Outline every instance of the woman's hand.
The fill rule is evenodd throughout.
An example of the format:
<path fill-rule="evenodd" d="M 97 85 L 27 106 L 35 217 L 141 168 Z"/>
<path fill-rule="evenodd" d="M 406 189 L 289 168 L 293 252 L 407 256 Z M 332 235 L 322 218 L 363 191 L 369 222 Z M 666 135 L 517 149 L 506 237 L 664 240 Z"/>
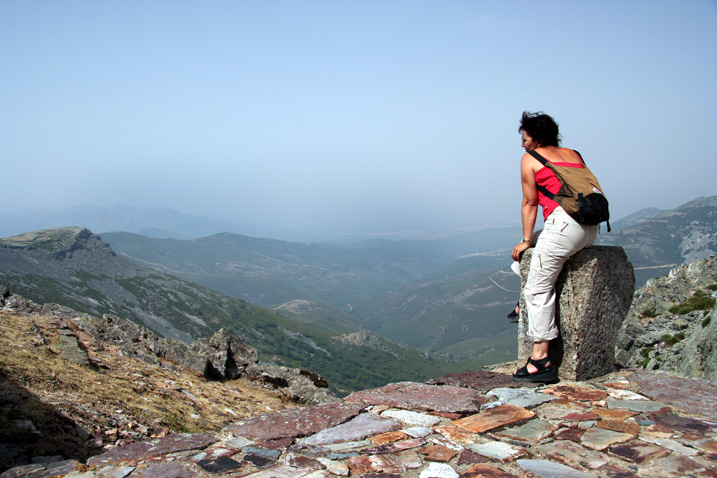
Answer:
<path fill-rule="evenodd" d="M 526 241 L 522 241 L 514 247 L 513 252 L 512 250 L 511 257 L 512 257 L 514 261 L 520 261 L 520 258 L 523 252 L 528 249 L 531 245 L 530 243 Z"/>

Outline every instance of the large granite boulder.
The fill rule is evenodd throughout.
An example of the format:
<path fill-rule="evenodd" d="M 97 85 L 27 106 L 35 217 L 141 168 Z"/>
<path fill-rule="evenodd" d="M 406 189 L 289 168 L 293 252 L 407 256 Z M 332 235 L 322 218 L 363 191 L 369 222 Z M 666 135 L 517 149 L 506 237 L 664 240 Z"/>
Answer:
<path fill-rule="evenodd" d="M 586 380 L 606 374 L 615 370 L 614 350 L 619 330 L 632 302 L 634 291 L 635 279 L 632 265 L 621 247 L 595 246 L 580 251 L 566 262 L 556 284 L 556 318 L 560 332 L 559 337 L 551 342 L 549 351 L 552 364 L 559 367 L 559 378 L 566 380 Z M 519 362 L 524 363 L 532 351 L 532 341 L 527 336 L 527 315 L 521 312 L 519 327 Z M 521 293 L 520 306 L 522 312 L 526 310 L 522 292 L 528 273 L 533 252 L 532 248 L 524 252 L 521 262 Z"/>

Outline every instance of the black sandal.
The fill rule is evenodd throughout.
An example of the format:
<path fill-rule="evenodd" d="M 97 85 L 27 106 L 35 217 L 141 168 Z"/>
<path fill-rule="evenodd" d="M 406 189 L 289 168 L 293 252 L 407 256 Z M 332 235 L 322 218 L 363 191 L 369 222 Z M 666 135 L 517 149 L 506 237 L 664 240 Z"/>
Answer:
<path fill-rule="evenodd" d="M 519 382 L 537 382 L 548 383 L 556 381 L 558 377 L 557 369 L 551 365 L 548 367 L 549 357 L 544 357 L 546 358 L 537 361 L 530 358 L 527 361 L 526 365 L 515 372 L 512 376 L 513 380 Z M 531 374 L 528 370 L 527 365 L 532 364 L 537 370 L 536 372 Z"/>
<path fill-rule="evenodd" d="M 516 305 L 507 316 L 506 319 L 509 323 L 518 323 L 519 321 L 519 313 L 515 311 L 517 310 L 515 309 L 519 307 L 519 303 L 516 304 Z"/>

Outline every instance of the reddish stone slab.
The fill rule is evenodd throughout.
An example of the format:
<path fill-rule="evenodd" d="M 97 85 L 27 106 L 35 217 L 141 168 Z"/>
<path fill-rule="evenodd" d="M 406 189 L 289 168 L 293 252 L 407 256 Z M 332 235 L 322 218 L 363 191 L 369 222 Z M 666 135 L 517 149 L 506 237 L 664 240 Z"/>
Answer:
<path fill-rule="evenodd" d="M 428 445 L 416 451 L 420 454 L 425 456 L 427 460 L 431 461 L 442 462 L 447 462 L 460 453 L 459 449 L 452 448 L 442 445 Z"/>
<path fill-rule="evenodd" d="M 461 476 L 465 478 L 519 478 L 519 476 L 502 470 L 490 464 L 476 464 L 465 471 Z"/>
<path fill-rule="evenodd" d="M 608 450 L 611 454 L 630 462 L 637 464 L 641 464 L 653 459 L 655 459 L 666 455 L 670 452 L 669 450 L 659 446 L 642 442 L 634 442 L 636 443 L 631 443 L 612 446 Z"/>
<path fill-rule="evenodd" d="M 218 441 L 215 437 L 209 434 L 175 434 L 160 438 L 143 442 L 138 442 L 111 449 L 105 453 L 91 458 L 87 462 L 89 466 L 98 467 L 102 466 L 128 464 L 135 464 L 157 456 L 181 451 L 194 450 L 201 450 Z"/>
<path fill-rule="evenodd" d="M 426 442 L 424 438 L 413 438 L 415 439 L 404 440 L 386 444 L 362 450 L 361 453 L 367 455 L 380 455 L 384 454 L 395 453 L 425 445 Z"/>
<path fill-rule="evenodd" d="M 591 421 L 598 420 L 601 418 L 599 415 L 589 412 L 579 412 L 575 413 L 570 413 L 560 418 L 563 420 L 576 421 Z"/>
<path fill-rule="evenodd" d="M 290 409 L 261 415 L 229 425 L 223 430 L 235 435 L 257 440 L 274 440 L 289 437 L 307 436 L 342 423 L 358 415 L 365 406 L 359 403 L 349 403 L 340 402 L 296 409 Z"/>
<path fill-rule="evenodd" d="M 640 428 L 637 423 L 630 423 L 622 421 L 614 420 L 603 420 L 597 423 L 596 427 L 618 432 L 631 434 L 634 437 L 638 435 Z"/>
<path fill-rule="evenodd" d="M 558 397 L 578 401 L 595 401 L 604 400 L 608 395 L 606 392 L 583 386 L 574 384 L 559 384 L 550 387 L 543 392 L 548 393 Z"/>
<path fill-rule="evenodd" d="M 585 429 L 576 427 L 562 429 L 555 434 L 555 440 L 566 440 L 571 441 L 577 443 L 581 443 L 581 438 L 585 431 Z"/>
<path fill-rule="evenodd" d="M 669 413 L 652 413 L 649 418 L 657 424 L 672 430 L 676 430 L 688 434 L 704 435 L 709 432 L 714 428 L 711 424 L 701 420 L 688 417 L 683 417 Z"/>
<path fill-rule="evenodd" d="M 361 476 L 367 473 L 375 471 L 373 465 L 369 456 L 358 456 L 354 457 L 350 457 L 348 461 L 348 465 L 351 475 Z"/>
<path fill-rule="evenodd" d="M 469 450 L 465 449 L 460 453 L 457 461 L 457 465 L 475 464 L 480 463 L 484 463 L 488 460 L 480 455 Z"/>
<path fill-rule="evenodd" d="M 542 385 L 535 383 L 518 383 L 512 380 L 511 375 L 487 371 L 468 371 L 459 373 L 447 374 L 435 379 L 431 380 L 425 383 L 432 385 L 447 385 L 470 388 L 480 391 L 484 393 L 496 388 L 511 388 L 536 387 Z"/>
<path fill-rule="evenodd" d="M 401 474 L 405 472 L 407 468 L 400 458 L 395 455 L 374 455 L 370 456 L 351 457 L 348 461 L 349 468 L 352 476 L 355 475 L 361 476 L 367 473 L 376 472 L 392 473 Z"/>
<path fill-rule="evenodd" d="M 513 425 L 521 423 L 534 417 L 534 413 L 524 408 L 507 404 L 503 404 L 488 410 L 453 422 L 454 425 L 461 427 L 476 433 L 480 433 L 507 425 L 511 424 Z"/>
<path fill-rule="evenodd" d="M 452 426 L 439 426 L 434 428 L 434 430 L 450 440 L 465 445 L 474 444 L 477 440 L 475 433 L 472 432 L 460 427 L 451 425 Z"/>
<path fill-rule="evenodd" d="M 369 438 L 370 442 L 376 445 L 381 445 L 395 442 L 401 440 L 407 439 L 408 435 L 402 431 L 394 431 L 380 434 Z"/>
<path fill-rule="evenodd" d="M 638 414 L 637 412 L 626 410 L 621 410 L 601 408 L 596 408 L 591 411 L 602 419 L 621 420 L 625 420 Z"/>
<path fill-rule="evenodd" d="M 196 476 L 195 472 L 183 467 L 181 464 L 175 462 L 171 463 L 153 463 L 144 468 L 135 470 L 131 473 L 132 478 L 155 478 L 159 477 L 166 478 L 192 478 Z"/>
<path fill-rule="evenodd" d="M 398 382 L 374 389 L 360 391 L 350 395 L 343 400 L 348 403 L 357 403 L 365 405 L 383 405 L 411 410 L 446 412 L 477 412 L 486 401 L 477 391 L 461 387 L 432 385 L 409 382 Z"/>
<path fill-rule="evenodd" d="M 541 456 L 578 469 L 588 471 L 605 465 L 608 461 L 604 453 L 588 449 L 578 444 L 571 441 L 555 441 L 538 446 L 530 451 L 536 455 Z"/>
<path fill-rule="evenodd" d="M 683 378 L 641 371 L 634 373 L 628 377 L 630 382 L 638 385 L 640 393 L 653 399 L 675 407 L 691 414 L 700 415 L 717 421 L 717 383 L 709 380 Z"/>

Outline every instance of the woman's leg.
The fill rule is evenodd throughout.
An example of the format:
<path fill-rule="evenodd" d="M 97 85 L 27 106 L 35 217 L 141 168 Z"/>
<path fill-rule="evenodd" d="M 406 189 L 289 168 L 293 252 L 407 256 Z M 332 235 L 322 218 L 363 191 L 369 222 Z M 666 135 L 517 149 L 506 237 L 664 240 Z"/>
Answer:
<path fill-rule="evenodd" d="M 529 328 L 528 335 L 534 342 L 533 352 L 530 358 L 537 360 L 547 357 L 549 341 L 559 336 L 555 320 L 555 284 L 565 261 L 580 250 L 592 244 L 597 234 L 597 228 L 592 226 L 586 227 L 577 223 L 560 208 L 549 216 L 543 232 L 539 238 L 532 257 L 530 270 L 524 289 Z M 534 373 L 536 369 L 530 363 L 528 367 L 529 372 Z"/>

